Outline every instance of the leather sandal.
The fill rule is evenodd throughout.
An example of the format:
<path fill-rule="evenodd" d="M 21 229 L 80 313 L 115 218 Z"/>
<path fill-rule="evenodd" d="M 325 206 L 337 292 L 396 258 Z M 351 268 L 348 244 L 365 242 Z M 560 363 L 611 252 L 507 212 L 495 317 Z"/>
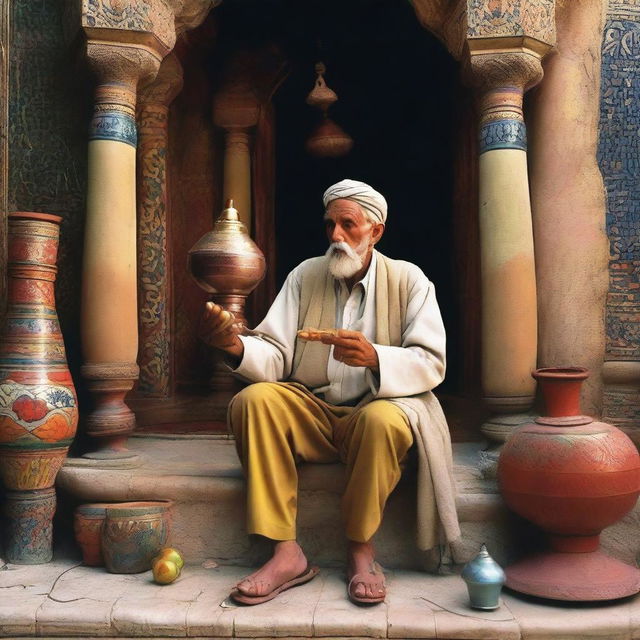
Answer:
<path fill-rule="evenodd" d="M 386 596 L 386 583 L 382 568 L 378 562 L 372 562 L 371 569 L 368 573 L 361 573 L 353 575 L 349 581 L 347 590 L 349 599 L 352 602 L 359 605 L 364 604 L 377 604 L 383 602 Z M 379 595 L 369 597 L 356 595 L 356 588 L 358 584 L 362 584 L 366 586 L 371 586 L 373 592 Z M 371 580 L 371 576 L 375 576 L 377 580 Z"/>
<path fill-rule="evenodd" d="M 231 591 L 230 596 L 236 602 L 247 605 L 256 605 L 271 600 L 281 593 L 291 588 L 308 582 L 314 578 L 319 572 L 319 568 L 315 566 L 308 567 L 296 577 L 277 586 L 266 594 L 253 596 L 243 593 L 236 587 Z"/>

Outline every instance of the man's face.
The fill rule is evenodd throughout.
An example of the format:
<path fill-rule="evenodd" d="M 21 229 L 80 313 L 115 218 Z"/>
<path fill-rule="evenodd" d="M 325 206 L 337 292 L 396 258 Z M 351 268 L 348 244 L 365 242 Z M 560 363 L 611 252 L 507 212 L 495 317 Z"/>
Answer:
<path fill-rule="evenodd" d="M 347 278 L 357 273 L 363 266 L 373 244 L 373 232 L 374 226 L 367 220 L 358 204 L 352 201 L 344 199 L 339 199 L 331 202 L 325 215 L 325 226 L 330 246 L 326 254 L 330 257 L 329 270 L 337 278 Z"/>
<path fill-rule="evenodd" d="M 357 203 L 346 199 L 336 199 L 329 204 L 325 217 L 325 226 L 328 239 L 331 244 L 335 243 L 344 242 L 361 255 L 365 255 L 372 240 L 373 225 L 368 221 Z"/>

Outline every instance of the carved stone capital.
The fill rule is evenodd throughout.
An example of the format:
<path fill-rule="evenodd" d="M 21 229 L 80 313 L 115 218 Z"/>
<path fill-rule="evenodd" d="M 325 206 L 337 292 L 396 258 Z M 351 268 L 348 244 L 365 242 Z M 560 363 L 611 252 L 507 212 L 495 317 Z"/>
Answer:
<path fill-rule="evenodd" d="M 260 108 L 258 99 L 249 86 L 242 84 L 224 87 L 213 99 L 213 120 L 216 125 L 225 129 L 243 129 L 256 126 Z"/>
<path fill-rule="evenodd" d="M 139 108 L 151 104 L 169 106 L 182 89 L 183 83 L 183 72 L 181 64 L 175 53 L 170 53 L 163 61 L 154 80 L 141 88 L 138 97 Z"/>
<path fill-rule="evenodd" d="M 175 18 L 173 8 L 167 0 L 81 0 L 81 27 L 88 41 L 110 42 L 114 43 L 136 45 L 147 50 L 160 61 L 174 46 L 176 37 L 174 23 Z"/>
<path fill-rule="evenodd" d="M 87 55 L 90 66 L 98 78 L 95 91 L 94 112 L 89 131 L 89 140 L 109 140 L 124 143 L 134 147 L 137 143 L 135 116 L 137 84 L 140 77 L 154 77 L 160 62 L 144 48 L 116 45 L 112 43 L 96 43 L 88 42 L 87 47 Z"/>
<path fill-rule="evenodd" d="M 98 42 L 88 41 L 86 47 L 87 58 L 89 66 L 96 77 L 98 85 L 105 84 L 119 84 L 129 88 L 135 97 L 136 87 L 139 80 L 152 78 L 157 73 L 161 59 L 147 49 L 137 45 L 108 42 Z"/>
<path fill-rule="evenodd" d="M 517 87 L 525 91 L 540 82 L 543 76 L 543 71 L 541 63 L 541 59 L 538 55 L 528 52 L 490 52 L 471 55 L 469 62 L 470 83 L 482 92 L 505 87 Z"/>

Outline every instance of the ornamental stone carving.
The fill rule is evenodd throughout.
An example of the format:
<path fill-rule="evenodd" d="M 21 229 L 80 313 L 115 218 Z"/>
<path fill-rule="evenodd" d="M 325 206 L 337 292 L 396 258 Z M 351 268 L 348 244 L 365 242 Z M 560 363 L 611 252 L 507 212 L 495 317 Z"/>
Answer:
<path fill-rule="evenodd" d="M 134 2 L 123 0 L 82 0 L 81 26 L 88 39 L 123 42 L 138 46 L 153 52 L 161 59 L 173 48 L 176 39 L 173 8 L 168 0 L 138 0 Z"/>
<path fill-rule="evenodd" d="M 555 44 L 555 0 L 467 0 L 467 38 L 471 40 L 487 38 L 524 37 L 534 38 L 549 45 Z"/>
<path fill-rule="evenodd" d="M 453 57 L 459 60 L 463 58 L 466 44 L 472 56 L 475 52 L 518 51 L 531 51 L 541 57 L 555 44 L 556 35 L 555 18 L 555 0 L 413 0 L 413 6 L 417 17 L 423 26 L 444 42 Z"/>

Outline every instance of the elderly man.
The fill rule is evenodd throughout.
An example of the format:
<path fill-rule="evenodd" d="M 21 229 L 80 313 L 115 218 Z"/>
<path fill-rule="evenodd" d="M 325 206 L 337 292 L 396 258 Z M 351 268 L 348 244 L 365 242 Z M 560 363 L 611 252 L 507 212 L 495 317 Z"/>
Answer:
<path fill-rule="evenodd" d="M 419 455 L 418 547 L 426 549 L 458 537 L 451 476 L 451 450 L 446 422 L 431 390 L 443 380 L 445 369 L 445 333 L 432 284 L 416 265 L 387 258 L 373 248 L 384 232 L 388 206 L 383 196 L 365 183 L 345 179 L 324 192 L 325 226 L 330 245 L 326 255 L 306 260 L 291 272 L 263 322 L 249 336 L 240 336 L 228 322 L 228 314 L 209 302 L 205 314 L 205 341 L 225 351 L 235 364 L 234 373 L 253 383 L 234 397 L 229 409 L 229 420 L 247 479 L 248 532 L 274 540 L 273 557 L 256 572 L 242 580 L 230 595 L 240 603 L 257 604 L 271 599 L 284 590 L 312 579 L 318 570 L 310 565 L 296 540 L 297 464 L 303 461 L 325 463 L 341 460 L 346 464 L 347 480 L 341 506 L 348 540 L 348 596 L 354 603 L 382 603 L 387 592 L 382 571 L 376 561 L 371 540 L 381 522 L 385 503 L 400 478 L 403 461 L 415 441 Z"/>

